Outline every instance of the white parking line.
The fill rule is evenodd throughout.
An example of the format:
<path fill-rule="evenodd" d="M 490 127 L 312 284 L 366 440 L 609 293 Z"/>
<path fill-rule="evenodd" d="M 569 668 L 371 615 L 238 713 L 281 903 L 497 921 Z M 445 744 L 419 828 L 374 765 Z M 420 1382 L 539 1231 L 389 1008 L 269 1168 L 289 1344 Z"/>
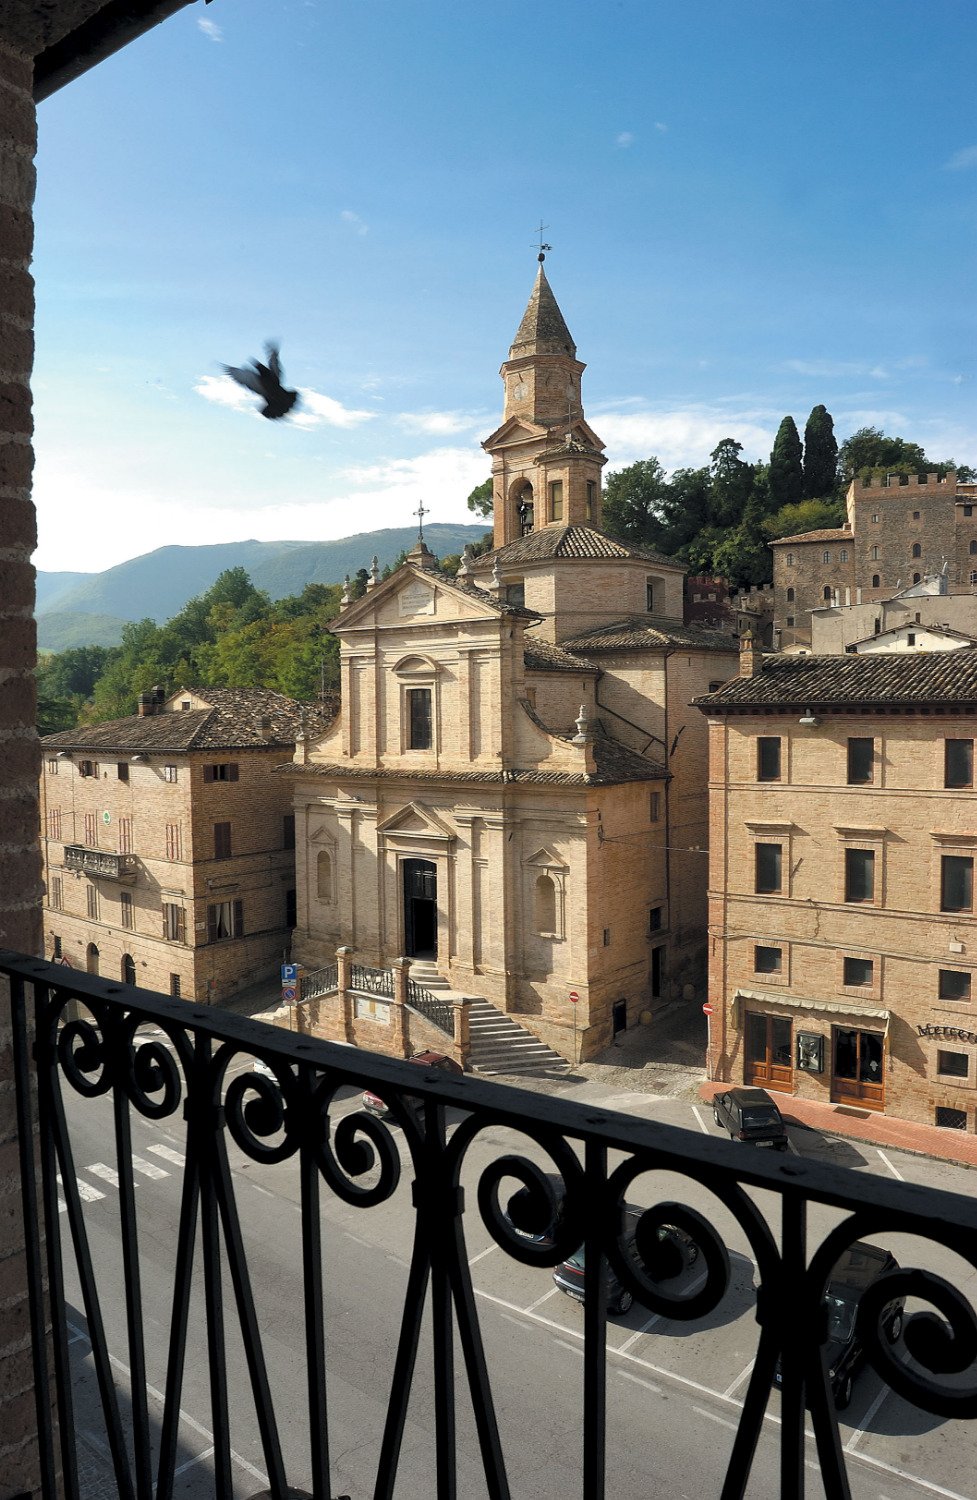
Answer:
<path fill-rule="evenodd" d="M 105 1194 L 79 1177 L 76 1177 L 76 1184 L 79 1197 L 86 1202 L 92 1202 L 104 1199 Z M 63 1187 L 62 1177 L 58 1173 L 57 1178 L 58 1184 Z"/>
<path fill-rule="evenodd" d="M 750 1375 L 756 1361 L 751 1359 L 745 1368 L 727 1388 L 723 1393 L 724 1398 L 730 1398 L 734 1393 Z"/>
<path fill-rule="evenodd" d="M 526 1308 L 521 1310 L 528 1314 L 533 1312 L 537 1308 L 557 1293 L 558 1289 L 554 1284 L 549 1289 Z"/>
<path fill-rule="evenodd" d="M 146 1159 L 133 1153 L 131 1159 L 133 1167 L 144 1175 L 152 1179 L 159 1179 L 169 1177 L 169 1173 Z"/>
<path fill-rule="evenodd" d="M 618 1370 L 617 1373 L 619 1377 L 633 1382 L 656 1394 L 663 1394 L 662 1388 L 654 1383 L 647 1380 L 629 1371 L 623 1370 Z"/>
<path fill-rule="evenodd" d="M 661 1320 L 661 1315 L 657 1314 L 652 1314 L 648 1320 L 626 1340 L 619 1346 L 617 1352 L 622 1353 L 626 1353 L 635 1342 Z"/>
<path fill-rule="evenodd" d="M 851 1436 L 845 1445 L 845 1451 L 854 1452 L 858 1443 L 870 1426 L 880 1407 L 891 1392 L 890 1388 L 883 1386 L 863 1417 L 861 1427 L 854 1430 Z"/>
<path fill-rule="evenodd" d="M 119 1180 L 118 1173 L 112 1168 L 100 1162 L 89 1164 L 86 1170 L 90 1173 L 108 1182 L 117 1189 L 119 1185 Z"/>
<path fill-rule="evenodd" d="M 185 1156 L 165 1145 L 156 1143 L 158 1144 L 152 1144 L 147 1147 L 148 1151 L 175 1165 L 185 1166 Z"/>
<path fill-rule="evenodd" d="M 500 1247 L 494 1243 L 475 1255 L 468 1260 L 469 1267 L 474 1265 Z"/>
<path fill-rule="evenodd" d="M 707 1126 L 697 1105 L 692 1105 L 692 1111 L 696 1118 L 702 1132 L 708 1135 L 709 1131 Z"/>
<path fill-rule="evenodd" d="M 578 1345 L 570 1343 L 563 1339 L 557 1338 L 553 1341 L 558 1345 L 578 1355 L 582 1358 L 584 1357 L 584 1349 Z"/>
<path fill-rule="evenodd" d="M 886 1154 L 880 1148 L 877 1153 L 885 1165 L 897 1180 L 904 1181 L 904 1177 L 894 1165 Z"/>

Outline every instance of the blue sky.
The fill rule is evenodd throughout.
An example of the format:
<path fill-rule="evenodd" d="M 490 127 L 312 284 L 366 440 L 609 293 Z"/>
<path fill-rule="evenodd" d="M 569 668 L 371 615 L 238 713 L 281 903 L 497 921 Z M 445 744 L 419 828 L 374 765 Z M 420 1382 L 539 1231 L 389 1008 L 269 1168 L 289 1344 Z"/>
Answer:
<path fill-rule="evenodd" d="M 766 457 L 780 417 L 826 403 L 840 438 L 868 423 L 921 443 L 931 456 L 976 464 L 974 291 L 977 284 L 977 110 L 969 77 L 977 35 L 974 0 L 692 0 L 491 0 L 219 0 L 194 5 L 40 106 L 35 265 L 38 304 L 35 379 L 39 568 L 98 570 L 166 543 L 338 536 L 407 522 L 421 497 L 433 521 L 470 520 L 464 499 L 489 470 L 478 442 L 499 423 L 499 374 L 535 278 L 534 225 L 547 224 L 547 273 L 587 368 L 585 407 L 614 468 L 655 453 L 668 468 L 703 464 L 720 437 L 737 437 L 749 458 Z M 286 379 L 307 394 L 299 419 L 268 423 L 220 370 L 259 354 L 267 337 L 280 339 Z"/>

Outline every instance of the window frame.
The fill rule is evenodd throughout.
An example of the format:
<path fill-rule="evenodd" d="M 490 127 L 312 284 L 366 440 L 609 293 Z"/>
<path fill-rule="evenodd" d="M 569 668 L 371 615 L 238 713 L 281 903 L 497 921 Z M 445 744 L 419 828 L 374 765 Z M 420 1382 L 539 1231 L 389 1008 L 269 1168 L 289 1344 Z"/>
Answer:
<path fill-rule="evenodd" d="M 202 767 L 204 783 L 221 782 L 239 782 L 239 762 L 221 762 L 219 763 L 207 763 Z"/>
<path fill-rule="evenodd" d="M 230 820 L 224 820 L 213 823 L 214 851 L 214 860 L 223 860 L 232 858 L 232 826 Z"/>
<path fill-rule="evenodd" d="M 842 987 L 847 988 L 857 988 L 865 990 L 873 990 L 875 985 L 875 964 L 873 959 L 852 955 L 842 955 Z M 858 972 L 862 972 L 864 977 L 855 977 Z"/>
<path fill-rule="evenodd" d="M 548 501 L 550 520 L 555 522 L 564 520 L 564 484 L 562 478 L 548 481 Z"/>
<path fill-rule="evenodd" d="M 134 915 L 132 893 L 122 890 L 119 897 L 120 911 L 120 925 L 123 930 L 134 931 Z"/>
<path fill-rule="evenodd" d="M 781 946 L 765 944 L 756 944 L 754 948 L 754 972 L 758 974 L 771 975 L 783 975 L 783 950 Z M 776 961 L 768 964 L 761 963 L 760 954 L 776 955 Z"/>
<path fill-rule="evenodd" d="M 765 840 L 755 840 L 754 845 L 754 894 L 779 895 L 783 894 L 783 841 L 771 842 Z M 772 881 L 775 877 L 776 883 L 761 884 L 761 866 L 769 856 L 775 868 L 775 873 L 771 868 L 770 877 Z"/>
<path fill-rule="evenodd" d="M 973 911 L 973 893 L 974 855 L 940 854 L 940 912 L 963 913 Z M 964 883 L 968 888 L 968 899 L 961 904 L 948 904 L 947 897 L 949 869 L 950 862 L 960 867 L 958 874 L 964 878 Z"/>
<path fill-rule="evenodd" d="M 208 943 L 217 943 L 235 940 L 245 935 L 243 909 L 243 900 L 239 898 L 231 898 L 226 901 L 207 904 L 207 921 Z"/>
<path fill-rule="evenodd" d="M 958 1004 L 971 1002 L 973 990 L 971 971 L 967 970 L 946 969 L 941 967 L 938 971 L 937 998 L 941 1001 Z M 962 980 L 961 993 L 957 994 L 949 993 L 946 982 L 950 978 Z"/>
<path fill-rule="evenodd" d="M 969 738 L 944 737 L 944 779 L 943 784 L 945 789 L 972 789 L 974 785 L 974 740 Z M 966 779 L 951 779 L 951 760 L 955 752 L 951 752 L 951 746 L 956 747 L 966 746 L 970 748 L 964 757 L 967 761 L 966 771 Z"/>
<path fill-rule="evenodd" d="M 186 910 L 184 906 L 176 902 L 163 901 L 162 906 L 162 933 L 164 941 L 186 944 Z"/>
<path fill-rule="evenodd" d="M 844 848 L 844 904 L 874 905 L 876 901 L 876 850 L 855 845 Z M 870 871 L 870 880 L 855 880 L 854 871 L 859 862 L 862 862 L 862 875 Z M 868 894 L 856 895 L 852 892 L 859 883 L 868 890 Z"/>
<path fill-rule="evenodd" d="M 755 779 L 759 782 L 779 782 L 782 778 L 782 736 L 757 736 L 756 745 L 756 772 Z"/>
<path fill-rule="evenodd" d="M 867 736 L 848 736 L 847 740 L 846 753 L 846 767 L 847 785 L 872 785 L 875 781 L 875 738 Z M 870 746 L 868 760 L 868 775 L 855 775 L 857 767 L 855 763 L 859 754 L 863 754 L 865 745 Z M 852 748 L 857 746 L 861 747 L 857 752 Z"/>
<path fill-rule="evenodd" d="M 936 1073 L 940 1077 L 964 1080 L 969 1078 L 971 1070 L 968 1053 L 953 1051 L 946 1048 L 938 1048 L 936 1056 Z M 961 1060 L 964 1067 L 947 1067 L 944 1061 L 952 1058 Z"/>
<path fill-rule="evenodd" d="M 433 685 L 414 685 L 405 687 L 405 714 L 406 750 L 415 753 L 428 753 L 434 749 L 434 696 Z M 426 716 L 416 711 L 426 703 Z M 426 743 L 418 743 L 417 739 L 425 739 L 424 729 L 426 729 Z"/>

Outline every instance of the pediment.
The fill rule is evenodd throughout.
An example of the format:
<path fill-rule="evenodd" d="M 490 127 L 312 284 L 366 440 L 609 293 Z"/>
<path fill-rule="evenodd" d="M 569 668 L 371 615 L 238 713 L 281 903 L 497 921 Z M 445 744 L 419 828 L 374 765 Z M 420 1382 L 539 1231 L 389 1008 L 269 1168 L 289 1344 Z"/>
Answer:
<path fill-rule="evenodd" d="M 405 839 L 414 842 L 426 842 L 435 841 L 441 844 L 455 839 L 455 831 L 422 803 L 413 802 L 407 805 L 378 824 L 378 832 L 388 838 Z"/>
<path fill-rule="evenodd" d="M 526 865 L 548 870 L 556 869 L 564 871 L 568 868 L 564 859 L 544 845 L 525 861 Z"/>
<path fill-rule="evenodd" d="M 482 447 L 490 452 L 494 447 L 515 445 L 523 442 L 536 441 L 549 436 L 549 429 L 520 417 L 511 417 L 482 442 Z"/>

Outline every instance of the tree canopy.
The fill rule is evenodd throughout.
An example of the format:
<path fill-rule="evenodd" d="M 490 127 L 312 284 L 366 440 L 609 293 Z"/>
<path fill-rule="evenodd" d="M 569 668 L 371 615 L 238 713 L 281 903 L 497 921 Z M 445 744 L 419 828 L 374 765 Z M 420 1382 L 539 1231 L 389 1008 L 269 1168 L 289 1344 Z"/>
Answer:
<path fill-rule="evenodd" d="M 467 507 L 475 514 L 481 517 L 491 516 L 493 512 L 493 481 L 490 477 L 472 490 L 467 498 Z"/>
<path fill-rule="evenodd" d="M 805 426 L 803 464 L 803 491 L 806 499 L 826 498 L 833 494 L 837 481 L 838 446 L 834 433 L 833 420 L 822 403 L 812 409 Z"/>

